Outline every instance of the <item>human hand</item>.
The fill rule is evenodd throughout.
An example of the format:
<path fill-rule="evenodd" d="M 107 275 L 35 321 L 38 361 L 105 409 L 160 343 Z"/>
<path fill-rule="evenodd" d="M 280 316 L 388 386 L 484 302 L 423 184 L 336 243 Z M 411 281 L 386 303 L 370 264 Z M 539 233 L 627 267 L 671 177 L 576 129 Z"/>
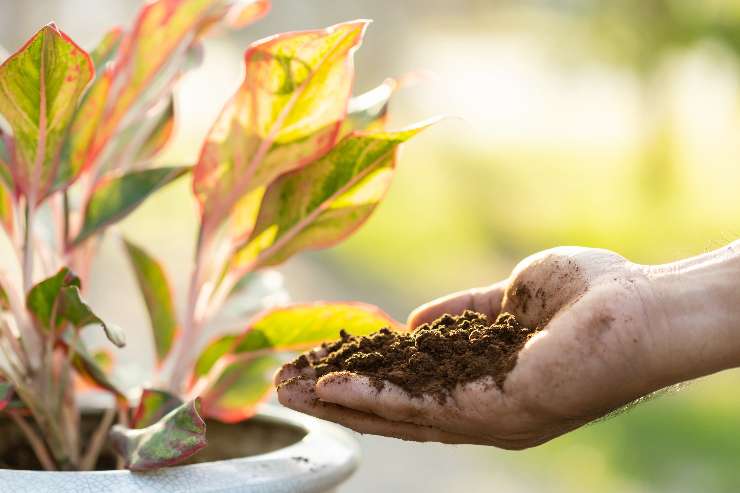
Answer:
<path fill-rule="evenodd" d="M 389 381 L 379 390 L 367 377 L 344 372 L 328 374 L 317 380 L 310 364 L 302 369 L 288 363 L 276 376 L 279 399 L 286 406 L 348 426 L 358 431 L 421 441 L 486 444 L 512 449 L 531 447 L 561 435 L 661 387 L 735 364 L 735 352 L 715 348 L 704 355 L 694 352 L 695 332 L 675 317 L 673 307 L 682 301 L 676 296 L 676 275 L 682 266 L 655 268 L 636 265 L 613 253 L 602 250 L 568 247 L 544 251 L 521 261 L 508 279 L 489 287 L 457 293 L 420 307 L 411 314 L 408 325 L 412 328 L 447 313 L 458 314 L 469 308 L 495 318 L 500 311 L 513 313 L 523 326 L 543 328 L 519 352 L 518 361 L 499 389 L 488 377 L 456 387 L 444 402 L 431 396 L 413 397 Z M 322 354 L 309 353 L 309 362 Z M 698 321 L 711 326 L 707 317 Z"/>

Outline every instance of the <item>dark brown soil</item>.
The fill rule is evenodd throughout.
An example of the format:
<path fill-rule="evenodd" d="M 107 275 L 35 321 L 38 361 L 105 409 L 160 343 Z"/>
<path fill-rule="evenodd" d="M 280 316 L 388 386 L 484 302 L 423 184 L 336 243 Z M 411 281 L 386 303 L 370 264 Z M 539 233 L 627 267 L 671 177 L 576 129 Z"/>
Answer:
<path fill-rule="evenodd" d="M 462 316 L 445 315 L 432 323 L 423 325 L 408 333 L 394 332 L 386 328 L 367 336 L 359 337 L 350 335 L 342 331 L 340 340 L 323 346 L 329 353 L 311 363 L 304 355 L 294 362 L 300 368 L 312 363 L 319 377 L 332 372 L 347 371 L 371 377 L 377 388 L 382 389 L 385 381 L 394 383 L 415 397 L 428 393 L 443 402 L 455 386 L 488 376 L 492 377 L 496 385 L 501 389 L 507 375 L 515 366 L 519 349 L 539 330 L 522 327 L 513 315 L 506 313 L 500 315 L 492 324 L 485 315 L 467 310 Z"/>

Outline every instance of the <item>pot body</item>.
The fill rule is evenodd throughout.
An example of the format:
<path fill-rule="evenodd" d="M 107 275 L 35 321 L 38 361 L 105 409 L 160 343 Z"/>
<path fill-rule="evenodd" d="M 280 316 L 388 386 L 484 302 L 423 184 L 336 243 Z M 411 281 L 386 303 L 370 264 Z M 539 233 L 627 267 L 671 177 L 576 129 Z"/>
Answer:
<path fill-rule="evenodd" d="M 125 470 L 74 472 L 23 471 L 0 469 L 0 490 L 17 493 L 86 493 L 90 492 L 115 493 L 172 493 L 177 492 L 200 493 L 309 493 L 330 492 L 347 479 L 357 467 L 359 456 L 359 447 L 346 431 L 335 425 L 282 408 L 265 405 L 257 416 L 261 419 L 302 429 L 307 434 L 296 443 L 269 453 L 248 457 L 172 467 L 145 473 L 135 473 Z"/>

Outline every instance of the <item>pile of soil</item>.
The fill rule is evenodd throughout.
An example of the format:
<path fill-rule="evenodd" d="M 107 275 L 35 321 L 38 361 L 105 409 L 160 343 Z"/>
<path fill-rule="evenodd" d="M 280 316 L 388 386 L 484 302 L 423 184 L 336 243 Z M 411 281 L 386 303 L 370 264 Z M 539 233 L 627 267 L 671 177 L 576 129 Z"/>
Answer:
<path fill-rule="evenodd" d="M 486 376 L 492 377 L 496 385 L 501 389 L 507 375 L 515 366 L 518 353 L 529 338 L 540 330 L 523 327 L 510 313 L 503 313 L 492 323 L 482 314 L 470 310 L 459 316 L 445 315 L 432 323 L 421 325 L 413 331 L 405 333 L 395 332 L 385 328 L 367 336 L 352 336 L 342 331 L 340 340 L 323 346 L 328 351 L 324 357 L 310 361 L 303 355 L 295 362 L 299 367 L 311 364 L 319 377 L 332 372 L 348 371 L 370 377 L 377 389 L 382 389 L 386 380 L 398 385 L 414 397 L 429 394 L 443 402 L 455 386 L 473 381 Z"/>

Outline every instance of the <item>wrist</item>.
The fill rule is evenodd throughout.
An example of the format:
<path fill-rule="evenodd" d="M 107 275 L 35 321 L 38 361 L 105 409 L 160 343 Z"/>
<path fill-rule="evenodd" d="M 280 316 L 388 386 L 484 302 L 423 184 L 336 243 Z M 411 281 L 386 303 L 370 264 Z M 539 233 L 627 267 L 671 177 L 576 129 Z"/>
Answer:
<path fill-rule="evenodd" d="M 734 242 L 726 247 L 709 253 L 674 263 L 646 268 L 660 315 L 659 332 L 655 348 L 663 362 L 664 377 L 673 383 L 698 377 L 740 365 L 740 242 Z"/>

